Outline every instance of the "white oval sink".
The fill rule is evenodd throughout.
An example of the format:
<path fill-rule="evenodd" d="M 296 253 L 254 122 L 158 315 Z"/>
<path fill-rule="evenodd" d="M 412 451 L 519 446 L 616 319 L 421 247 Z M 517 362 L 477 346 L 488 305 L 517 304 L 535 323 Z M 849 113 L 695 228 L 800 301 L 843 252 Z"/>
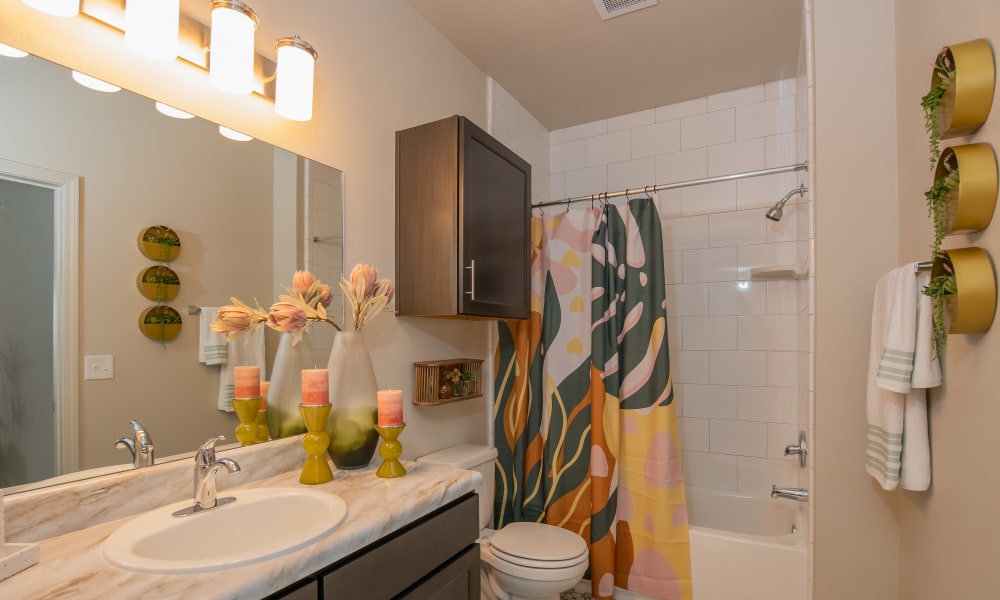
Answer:
<path fill-rule="evenodd" d="M 134 571 L 149 573 L 175 573 L 212 571 L 264 560 L 299 549 L 327 535 L 342 523 L 347 513 L 346 502 L 336 494 L 304 488 L 261 488 L 234 491 L 224 494 L 237 498 L 234 502 L 199 513 L 181 517 L 172 516 L 174 512 L 191 505 L 191 501 L 181 502 L 152 511 L 130 521 L 111 534 L 104 544 L 104 557 L 113 565 Z"/>

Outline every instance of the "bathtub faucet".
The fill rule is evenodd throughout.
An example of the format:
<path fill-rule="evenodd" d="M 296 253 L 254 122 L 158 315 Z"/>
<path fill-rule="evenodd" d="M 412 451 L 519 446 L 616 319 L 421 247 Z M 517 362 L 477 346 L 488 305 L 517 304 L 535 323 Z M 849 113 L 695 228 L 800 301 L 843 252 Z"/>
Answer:
<path fill-rule="evenodd" d="M 801 502 L 807 502 L 809 497 L 809 491 L 803 488 L 779 487 L 773 484 L 770 496 L 772 499 L 777 498 L 782 498 L 794 500 Z"/>

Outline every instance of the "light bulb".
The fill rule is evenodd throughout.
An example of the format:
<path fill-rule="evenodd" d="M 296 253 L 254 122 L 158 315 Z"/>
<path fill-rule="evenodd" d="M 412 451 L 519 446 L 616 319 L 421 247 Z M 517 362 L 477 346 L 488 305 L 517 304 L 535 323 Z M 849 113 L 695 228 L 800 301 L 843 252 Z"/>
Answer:
<path fill-rule="evenodd" d="M 73 17 L 79 14 L 80 0 L 22 0 L 23 3 L 35 9 L 50 15 L 61 17 Z"/>
<path fill-rule="evenodd" d="M 195 118 L 193 114 L 182 111 L 169 105 L 164 104 L 160 102 L 155 102 L 155 107 L 157 111 L 166 116 L 181 119 L 188 119 Z"/>
<path fill-rule="evenodd" d="M 4 56 L 14 58 L 20 58 L 28 56 L 28 53 L 21 50 L 5 44 L 0 44 L 0 56 Z"/>
<path fill-rule="evenodd" d="M 223 136 L 227 138 L 232 140 L 241 142 L 253 140 L 254 138 L 245 134 L 236 131 L 226 127 L 219 125 L 219 133 Z"/>
<path fill-rule="evenodd" d="M 235 94 L 248 94 L 252 91 L 254 82 L 253 72 L 254 62 L 254 33 L 259 22 L 254 12 L 247 6 L 238 0 L 213 0 L 211 5 L 210 80 L 216 88 Z"/>
<path fill-rule="evenodd" d="M 307 121 L 312 118 L 314 71 L 317 54 L 313 46 L 296 37 L 279 39 L 275 45 L 277 60 L 275 110 L 280 116 L 297 121 Z"/>
<path fill-rule="evenodd" d="M 150 59 L 160 61 L 170 61 L 176 59 L 178 51 L 179 0 L 126 0 L 125 19 L 125 35 L 126 43 L 133 52 Z"/>
<path fill-rule="evenodd" d="M 77 83 L 95 91 L 111 93 L 120 91 L 121 88 L 112 84 L 77 71 L 72 71 L 71 76 Z"/>

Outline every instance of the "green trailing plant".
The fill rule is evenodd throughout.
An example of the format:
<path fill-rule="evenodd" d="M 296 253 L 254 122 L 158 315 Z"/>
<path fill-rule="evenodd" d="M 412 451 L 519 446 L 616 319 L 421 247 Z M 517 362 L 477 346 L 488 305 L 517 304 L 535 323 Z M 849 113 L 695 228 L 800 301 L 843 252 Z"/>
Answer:
<path fill-rule="evenodd" d="M 955 71 L 947 48 L 942 48 L 939 52 L 935 62 L 933 79 L 934 83 L 929 91 L 921 98 L 921 104 L 923 108 L 925 129 L 929 137 L 930 159 L 931 169 L 936 164 L 940 156 L 940 141 L 941 137 L 940 118 L 940 103 L 955 77 Z"/>
<path fill-rule="evenodd" d="M 180 324 L 183 322 L 178 314 L 151 312 L 144 320 L 145 324 L 158 325 Z"/>
<path fill-rule="evenodd" d="M 168 273 L 157 272 L 153 273 L 147 273 L 143 275 L 142 279 L 143 283 L 169 285 L 179 285 L 180 283 L 178 276 Z"/>
<path fill-rule="evenodd" d="M 941 355 L 947 340 L 947 330 L 945 320 L 945 297 L 957 293 L 957 284 L 953 267 L 946 253 L 941 252 L 938 256 L 938 261 L 944 273 L 936 276 L 923 288 L 922 292 L 933 300 L 933 334 L 932 343 L 935 353 Z"/>
<path fill-rule="evenodd" d="M 947 232 L 947 200 L 960 183 L 960 178 L 957 165 L 953 164 L 955 157 L 953 152 L 943 161 L 944 175 L 936 179 L 930 189 L 924 193 L 927 201 L 928 213 L 932 220 L 934 229 L 934 239 L 932 256 L 938 256 L 943 238 Z"/>

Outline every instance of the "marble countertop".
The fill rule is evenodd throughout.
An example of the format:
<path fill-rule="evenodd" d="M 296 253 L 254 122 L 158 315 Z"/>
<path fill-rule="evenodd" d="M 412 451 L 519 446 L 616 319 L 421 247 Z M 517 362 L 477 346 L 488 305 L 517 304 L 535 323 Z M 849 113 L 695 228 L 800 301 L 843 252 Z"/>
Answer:
<path fill-rule="evenodd" d="M 408 474 L 395 480 L 375 477 L 375 466 L 356 471 L 335 471 L 335 481 L 318 486 L 303 486 L 338 494 L 349 505 L 346 521 L 326 537 L 307 547 L 269 560 L 218 571 L 189 574 L 141 574 L 114 567 L 103 558 L 102 543 L 120 526 L 136 516 L 127 517 L 40 541 L 40 560 L 38 564 L 0 583 L 0 599 L 70 598 L 80 600 L 90 598 L 182 598 L 251 600 L 265 597 L 365 547 L 390 533 L 475 489 L 482 479 L 478 473 L 404 461 Z M 299 487 L 298 470 L 255 481 L 240 488 L 279 487 Z"/>

